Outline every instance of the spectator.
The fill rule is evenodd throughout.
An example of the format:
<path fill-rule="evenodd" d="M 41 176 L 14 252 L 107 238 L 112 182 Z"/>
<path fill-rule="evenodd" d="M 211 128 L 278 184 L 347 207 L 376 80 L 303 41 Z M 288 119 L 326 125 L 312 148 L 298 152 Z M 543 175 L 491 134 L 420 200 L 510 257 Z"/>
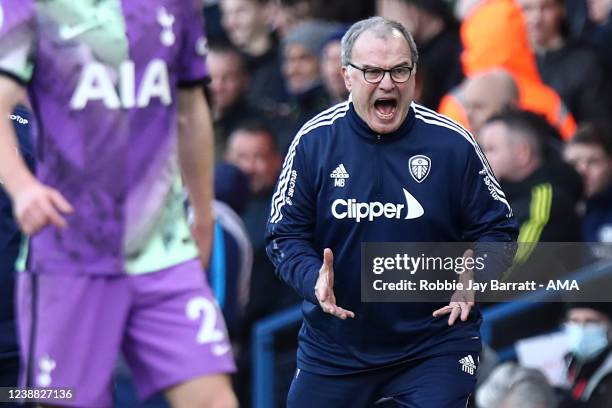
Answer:
<path fill-rule="evenodd" d="M 504 190 L 520 226 L 517 251 L 512 267 L 504 277 L 516 281 L 530 279 L 543 280 L 560 277 L 567 270 L 578 266 L 574 254 L 556 258 L 554 263 L 541 251 L 535 251 L 539 242 L 580 242 L 579 219 L 576 208 L 582 194 L 580 178 L 573 169 L 561 160 L 553 145 L 559 138 L 558 132 L 542 117 L 527 111 L 508 111 L 492 116 L 479 133 L 479 142 Z M 544 320 L 511 320 L 503 327 L 518 338 L 530 335 L 535 332 L 555 328 L 555 320 L 562 309 L 562 304 L 550 302 L 538 306 L 538 313 Z"/>
<path fill-rule="evenodd" d="M 279 0 L 272 3 L 274 10 L 271 23 L 272 27 L 276 30 L 281 39 L 286 37 L 291 30 L 298 25 L 312 18 L 312 4 L 311 0 Z"/>
<path fill-rule="evenodd" d="M 242 122 L 263 117 L 263 112 L 256 108 L 246 99 L 245 95 L 249 82 L 249 78 L 241 54 L 235 49 L 229 46 L 212 46 L 206 59 L 211 79 L 209 89 L 212 95 L 211 108 L 214 122 L 215 138 L 215 157 L 223 157 L 227 142 L 229 136 L 237 125 Z"/>
<path fill-rule="evenodd" d="M 278 151 L 274 137 L 269 129 L 261 123 L 255 122 L 238 125 L 230 137 L 225 157 L 226 161 L 238 167 L 248 176 L 250 189 L 252 196 L 248 206 L 242 215 L 255 252 L 264 246 L 264 236 L 272 192 L 281 167 L 281 157 Z"/>
<path fill-rule="evenodd" d="M 274 49 L 274 40 L 266 24 L 267 17 L 269 10 L 265 0 L 221 0 L 220 3 L 222 14 L 222 23 L 232 43 L 248 55 L 252 57 L 258 57 L 266 54 Z"/>
<path fill-rule="evenodd" d="M 575 137 L 565 148 L 564 155 L 566 160 L 573 165 L 583 179 L 585 187 L 586 203 L 582 226 L 582 239 L 587 242 L 612 242 L 612 136 L 609 128 L 592 124 L 584 124 L 577 132 Z"/>
<path fill-rule="evenodd" d="M 482 127 L 491 116 L 504 110 L 518 107 L 519 92 L 515 82 L 506 70 L 500 69 L 495 69 L 477 74 L 466 80 L 463 91 L 465 103 L 465 108 L 470 129 L 477 137 Z"/>
<path fill-rule="evenodd" d="M 232 43 L 244 54 L 246 67 L 251 79 L 248 94 L 248 98 L 255 104 L 264 110 L 273 112 L 278 109 L 278 104 L 286 100 L 286 93 L 283 82 L 278 80 L 281 76 L 281 72 L 278 41 L 267 26 L 272 10 L 269 0 L 220 0 L 222 15 L 222 23 Z"/>
<path fill-rule="evenodd" d="M 554 90 L 541 82 L 534 56 L 528 41 L 526 30 L 521 10 L 514 0 L 470 0 L 458 8 L 465 7 L 469 10 L 461 23 L 460 32 L 464 49 L 461 58 L 464 74 L 469 77 L 483 71 L 495 68 L 504 68 L 511 74 L 519 90 L 519 106 L 523 109 L 532 111 L 545 116 L 550 123 L 558 129 L 565 140 L 571 138 L 576 128 L 575 120 L 568 112 L 560 98 Z M 439 111 L 467 126 L 467 120 L 463 103 L 462 87 L 458 87 L 442 98 Z"/>
<path fill-rule="evenodd" d="M 491 117 L 479 134 L 479 139 L 485 154 L 491 165 L 495 174 L 499 179 L 520 225 L 518 243 L 533 243 L 543 241 L 580 242 L 579 221 L 576 211 L 578 198 L 567 185 L 569 177 L 559 175 L 567 173 L 567 167 L 560 160 L 556 159 L 551 151 L 545 132 L 540 129 L 549 127 L 545 120 L 533 113 L 525 111 L 509 111 Z M 528 245 L 521 245 L 516 253 L 515 264 L 525 262 L 530 254 Z"/>
<path fill-rule="evenodd" d="M 600 24 L 604 24 L 609 22 L 611 17 L 612 7 L 612 1 L 608 0 L 587 0 L 588 12 L 590 19 L 595 23 Z"/>
<path fill-rule="evenodd" d="M 320 52 L 320 64 L 321 73 L 325 89 L 332 104 L 338 103 L 347 99 L 349 93 L 345 85 L 341 72 L 341 39 L 346 29 L 341 29 L 330 36 L 324 43 Z"/>
<path fill-rule="evenodd" d="M 225 160 L 241 169 L 248 176 L 250 189 L 252 194 L 247 206 L 241 214 L 253 247 L 253 264 L 249 290 L 249 297 L 236 332 L 236 339 L 240 345 L 240 352 L 237 358 L 238 374 L 236 387 L 241 406 L 250 406 L 251 357 L 250 350 L 251 329 L 254 323 L 261 319 L 298 303 L 299 298 L 274 275 L 273 267 L 267 258 L 264 246 L 264 233 L 273 190 L 281 165 L 281 157 L 276 146 L 275 140 L 269 129 L 259 122 L 250 122 L 239 125 L 230 136 Z M 284 338 L 275 344 L 275 350 L 278 354 L 283 349 L 295 350 L 297 333 L 293 330 L 289 339 Z"/>
<path fill-rule="evenodd" d="M 229 43 L 230 41 L 221 23 L 221 15 L 222 17 L 220 6 L 218 0 L 204 0 L 204 25 L 207 37 L 207 41 L 210 43 Z"/>
<path fill-rule="evenodd" d="M 325 40 L 332 35 L 339 29 L 338 25 L 320 21 L 310 21 L 301 24 L 293 29 L 283 41 L 283 74 L 290 97 L 289 130 L 283 133 L 283 138 L 279 144 L 281 151 L 285 152 L 289 145 L 290 139 L 303 124 L 325 108 L 329 107 L 330 101 L 323 85 L 320 70 L 319 53 Z"/>
<path fill-rule="evenodd" d="M 586 120 L 607 119 L 611 110 L 608 83 L 601 65 L 595 52 L 571 39 L 568 35 L 565 18 L 566 14 L 564 0 L 519 0 L 526 21 L 529 38 L 536 57 L 539 72 L 543 81 L 557 92 L 578 122 Z M 580 65 L 580 69 L 575 68 Z"/>
<path fill-rule="evenodd" d="M 557 403 L 554 391 L 543 374 L 538 370 L 522 367 L 512 362 L 507 362 L 497 367 L 476 393 L 476 408 L 557 408 Z"/>
<path fill-rule="evenodd" d="M 583 32 L 582 38 L 594 46 L 595 46 L 606 68 L 606 72 L 612 71 L 612 51 L 610 47 L 612 43 L 612 0 L 587 0 L 588 15 L 592 24 Z"/>
<path fill-rule="evenodd" d="M 565 330 L 567 334 L 571 351 L 567 358 L 567 369 L 566 373 L 571 396 L 564 406 L 573 407 L 604 408 L 609 406 L 612 399 L 612 349 L 610 345 L 610 339 L 612 339 L 612 313 L 610 303 L 600 302 L 590 303 L 569 303 L 567 309 Z"/>
<path fill-rule="evenodd" d="M 592 28 L 593 24 L 589 19 L 587 1 L 583 0 L 565 0 L 566 15 L 567 25 L 570 31 L 572 38 L 581 38 L 586 31 Z"/>
<path fill-rule="evenodd" d="M 381 16 L 395 20 L 403 24 L 414 37 L 419 50 L 419 64 L 422 70 L 427 72 L 423 92 L 420 103 L 432 109 L 437 109 L 441 99 L 447 92 L 460 83 L 463 78 L 463 73 L 460 61 L 462 47 L 458 29 L 458 24 L 453 16 L 447 1 L 441 0 L 377 0 L 377 14 Z"/>

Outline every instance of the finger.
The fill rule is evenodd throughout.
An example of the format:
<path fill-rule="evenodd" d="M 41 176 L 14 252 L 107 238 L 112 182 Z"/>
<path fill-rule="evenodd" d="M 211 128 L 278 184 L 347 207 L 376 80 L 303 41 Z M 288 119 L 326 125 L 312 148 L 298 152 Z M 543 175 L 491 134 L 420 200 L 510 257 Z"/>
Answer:
<path fill-rule="evenodd" d="M 47 221 L 51 222 L 54 225 L 60 228 L 65 228 L 66 224 L 65 220 L 56 209 L 50 201 L 41 202 L 40 206 L 45 216 Z"/>
<path fill-rule="evenodd" d="M 474 254 L 474 251 L 472 249 L 468 249 L 464 252 L 463 257 L 463 258 L 470 259 L 468 258 L 473 258 Z"/>
<path fill-rule="evenodd" d="M 461 309 L 459 305 L 453 305 L 448 321 L 448 325 L 450 326 L 454 325 L 455 322 L 457 318 L 460 315 Z"/>
<path fill-rule="evenodd" d="M 450 313 L 450 312 L 452 309 L 453 308 L 449 305 L 448 305 L 434 311 L 433 313 L 433 317 L 436 317 L 444 315 Z"/>
<path fill-rule="evenodd" d="M 466 321 L 468 318 L 471 308 L 471 306 L 466 302 L 462 302 L 460 303 L 461 313 L 461 317 L 460 315 L 461 321 Z"/>
<path fill-rule="evenodd" d="M 338 307 L 346 316 L 346 317 L 350 318 L 354 318 L 355 317 L 355 313 L 349 310 L 339 307 Z"/>
<path fill-rule="evenodd" d="M 336 305 L 331 305 L 329 313 L 343 320 L 347 319 L 348 317 L 353 318 L 355 316 L 353 312 L 345 309 Z"/>
<path fill-rule="evenodd" d="M 63 213 L 71 213 L 75 210 L 73 208 L 68 201 L 64 198 L 62 194 L 56 190 L 50 189 L 50 197 L 53 204 Z"/>

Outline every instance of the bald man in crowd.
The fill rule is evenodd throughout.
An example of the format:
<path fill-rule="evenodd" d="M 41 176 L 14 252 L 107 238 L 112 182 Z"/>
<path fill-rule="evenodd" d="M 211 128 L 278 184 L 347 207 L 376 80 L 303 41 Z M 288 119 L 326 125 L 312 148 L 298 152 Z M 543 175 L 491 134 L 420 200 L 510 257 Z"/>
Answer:
<path fill-rule="evenodd" d="M 466 111 L 470 127 L 475 136 L 478 136 L 480 130 L 489 118 L 509 108 L 517 107 L 519 99 L 519 91 L 517 86 L 511 75 L 505 69 L 493 69 L 475 75 L 466 80 L 464 87 L 464 94 Z"/>

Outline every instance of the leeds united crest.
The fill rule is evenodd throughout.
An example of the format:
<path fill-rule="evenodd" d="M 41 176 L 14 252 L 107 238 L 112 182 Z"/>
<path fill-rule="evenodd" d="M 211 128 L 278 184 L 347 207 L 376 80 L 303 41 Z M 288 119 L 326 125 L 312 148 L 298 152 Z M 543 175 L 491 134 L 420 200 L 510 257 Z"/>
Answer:
<path fill-rule="evenodd" d="M 417 183 L 421 183 L 428 175 L 430 171 L 431 165 L 431 161 L 429 157 L 422 155 L 415 155 L 409 159 L 409 170 L 411 175 Z"/>

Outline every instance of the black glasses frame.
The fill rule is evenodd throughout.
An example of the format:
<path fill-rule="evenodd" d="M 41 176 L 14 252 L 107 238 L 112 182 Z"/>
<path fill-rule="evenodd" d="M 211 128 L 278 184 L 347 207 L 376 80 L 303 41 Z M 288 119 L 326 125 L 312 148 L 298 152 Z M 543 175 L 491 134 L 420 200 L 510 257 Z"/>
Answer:
<path fill-rule="evenodd" d="M 369 68 L 360 67 L 352 63 L 348 63 L 348 65 L 363 72 L 364 80 L 369 83 L 374 84 L 378 84 L 383 80 L 386 73 L 389 73 L 391 80 L 396 83 L 404 83 L 408 81 L 412 76 L 414 69 L 414 65 L 410 66 L 404 66 L 406 65 L 399 66 L 386 70 L 382 68 L 378 67 L 367 67 Z M 408 68 L 409 72 L 408 76 L 405 80 L 401 81 L 396 80 L 393 74 L 394 70 L 401 68 Z M 367 71 L 378 71 L 383 72 L 379 80 L 373 81 L 367 79 Z"/>

